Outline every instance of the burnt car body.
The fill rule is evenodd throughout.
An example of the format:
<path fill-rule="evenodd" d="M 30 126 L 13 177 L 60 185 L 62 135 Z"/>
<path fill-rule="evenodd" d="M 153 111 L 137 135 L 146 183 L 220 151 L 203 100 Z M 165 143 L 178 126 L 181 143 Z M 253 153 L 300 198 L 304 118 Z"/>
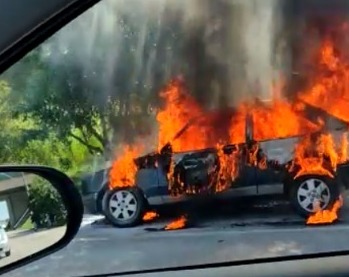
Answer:
<path fill-rule="evenodd" d="M 165 145 L 159 153 L 151 153 L 134 159 L 138 169 L 135 176 L 135 187 L 108 189 L 108 173 L 110 168 L 100 171 L 93 175 L 87 177 L 82 181 L 83 197 L 87 211 L 100 213 L 104 214 L 113 225 L 120 227 L 133 226 L 140 223 L 143 215 L 147 210 L 156 208 L 166 204 L 176 203 L 186 201 L 191 201 L 199 195 L 208 195 L 218 198 L 229 198 L 249 196 L 284 195 L 290 200 L 299 215 L 307 217 L 317 209 L 312 201 L 319 199 L 323 202 L 321 209 L 330 208 L 338 198 L 341 189 L 347 189 L 349 182 L 349 164 L 345 163 L 338 165 L 333 179 L 319 175 L 307 175 L 294 180 L 286 168 L 294 158 L 294 147 L 302 136 L 284 138 L 268 140 L 258 142 L 259 153 L 266 158 L 266 163 L 271 165 L 263 168 L 249 163 L 239 163 L 237 177 L 229 183 L 228 187 L 220 192 L 205 191 L 211 181 L 212 175 L 212 168 L 216 168 L 218 160 L 217 149 L 213 148 L 182 152 L 172 153 L 171 144 Z M 228 155 L 238 147 L 250 148 L 253 143 L 253 124 L 246 117 L 246 142 L 241 145 L 224 145 L 223 150 L 224 154 Z M 331 133 L 334 138 L 339 140 L 347 128 L 346 124 L 330 116 Z M 170 187 L 168 173 L 171 160 L 174 168 L 172 174 L 176 176 L 180 185 L 179 190 Z M 196 190 L 196 193 L 189 193 Z"/>

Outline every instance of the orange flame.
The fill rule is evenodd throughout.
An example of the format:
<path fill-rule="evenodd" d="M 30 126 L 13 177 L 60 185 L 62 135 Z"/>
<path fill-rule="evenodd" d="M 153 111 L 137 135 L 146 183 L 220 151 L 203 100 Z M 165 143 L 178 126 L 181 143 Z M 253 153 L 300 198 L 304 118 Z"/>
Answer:
<path fill-rule="evenodd" d="M 232 181 L 234 181 L 238 175 L 239 164 L 240 160 L 239 150 L 238 148 L 231 151 L 233 152 L 229 153 L 230 154 L 224 153 L 223 147 L 225 146 L 219 145 L 217 147 L 217 153 L 219 161 L 219 166 L 218 179 L 216 183 L 215 192 L 221 192 L 229 188 Z"/>
<path fill-rule="evenodd" d="M 334 178 L 334 173 L 336 170 L 339 154 L 339 150 L 337 150 L 332 138 L 331 134 L 321 134 L 315 137 L 307 136 L 302 139 L 296 146 L 295 152 L 295 156 L 292 167 L 288 170 L 296 173 L 295 178 L 308 174 L 312 174 L 325 175 Z"/>
<path fill-rule="evenodd" d="M 122 150 L 119 157 L 113 163 L 109 175 L 109 185 L 110 189 L 121 187 L 131 187 L 135 185 L 135 176 L 137 168 L 134 162 L 134 158 L 141 154 L 141 147 L 133 147 L 126 145 Z"/>
<path fill-rule="evenodd" d="M 246 122 L 246 116 L 250 107 L 247 103 L 242 103 L 237 109 L 237 110 L 236 114 L 232 117 L 230 121 L 229 132 L 230 143 L 235 144 L 244 143 L 246 138 L 245 134 Z"/>
<path fill-rule="evenodd" d="M 348 159 L 348 146 L 349 148 L 348 141 L 348 132 L 344 132 L 341 139 L 341 148 L 339 152 L 339 163 L 343 163 L 347 161 Z"/>
<path fill-rule="evenodd" d="M 335 46 L 333 40 L 328 36 L 321 43 L 318 56 L 317 69 L 315 76 L 311 76 L 308 88 L 297 95 L 301 100 L 311 105 L 319 108 L 334 116 L 349 123 L 349 109 L 347 108 L 349 104 L 349 63 Z M 328 134 L 322 135 L 315 141 L 311 140 L 309 137 L 298 145 L 296 151 L 296 162 L 301 168 L 296 177 L 305 174 L 314 173 L 333 177 L 333 173 L 336 169 L 338 163 L 342 163 L 348 160 L 348 140 L 347 133 L 344 133 L 339 147 L 335 146 L 334 138 Z M 324 156 L 327 156 L 327 166 L 324 167 Z M 347 29 L 343 27 L 343 30 Z"/>
<path fill-rule="evenodd" d="M 285 101 L 281 100 L 274 100 L 268 105 L 258 106 L 254 108 L 252 112 L 253 116 L 254 124 L 254 140 L 260 141 L 268 139 L 289 137 L 292 136 L 301 135 L 318 130 L 319 127 L 305 118 L 299 115 L 299 111 L 295 110 L 295 108 L 289 103 Z"/>
<path fill-rule="evenodd" d="M 181 217 L 177 219 L 165 226 L 165 230 L 172 230 L 181 229 L 185 228 L 187 222 L 187 218 L 185 216 L 181 216 Z"/>
<path fill-rule="evenodd" d="M 158 217 L 159 216 L 156 212 L 150 211 L 148 212 L 146 212 L 143 217 L 142 220 L 145 222 L 151 221 Z"/>
<path fill-rule="evenodd" d="M 161 98 L 165 100 L 164 108 L 157 113 L 157 120 L 159 124 L 159 131 L 158 138 L 159 148 L 170 142 L 175 152 L 182 151 L 201 149 L 208 147 L 207 133 L 209 134 L 210 129 L 207 118 L 203 116 L 205 114 L 199 105 L 185 89 L 179 80 L 174 80 L 169 84 L 165 90 L 160 93 Z M 184 127 L 192 118 L 199 118 L 202 124 L 194 124 L 178 138 L 174 140 L 176 133 Z"/>
<path fill-rule="evenodd" d="M 302 115 L 302 111 L 300 105 L 292 105 L 284 100 L 278 99 L 274 99 L 266 103 L 264 103 L 258 100 L 252 103 L 243 103 L 238 107 L 238 111 L 232 118 L 229 132 L 231 143 L 238 143 L 245 142 L 245 137 L 246 117 L 248 113 L 252 115 L 253 123 L 254 140 L 259 141 L 301 135 L 319 130 L 320 126 L 309 121 Z"/>
<path fill-rule="evenodd" d="M 320 210 L 308 218 L 306 224 L 311 225 L 322 224 L 327 223 L 331 223 L 335 222 L 338 218 L 338 212 L 341 207 L 342 207 L 343 203 L 343 198 L 340 196 L 338 200 L 336 201 L 331 209 L 327 210 Z"/>
<path fill-rule="evenodd" d="M 319 55 L 318 67 L 319 71 L 311 82 L 308 89 L 299 93 L 299 98 L 308 103 L 316 107 L 320 108 L 337 117 L 349 123 L 349 109 L 347 108 L 349 104 L 349 61 L 340 55 L 338 50 L 336 51 L 334 43 L 330 38 L 326 38 L 322 43 Z"/>

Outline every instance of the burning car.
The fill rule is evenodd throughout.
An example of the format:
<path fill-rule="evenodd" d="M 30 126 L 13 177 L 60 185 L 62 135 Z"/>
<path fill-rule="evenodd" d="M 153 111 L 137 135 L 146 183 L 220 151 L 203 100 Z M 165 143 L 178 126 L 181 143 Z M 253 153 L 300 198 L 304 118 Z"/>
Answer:
<path fill-rule="evenodd" d="M 349 59 L 336 41 L 342 37 L 331 31 L 328 36 L 323 37 L 310 62 L 311 70 L 301 74 L 301 80 L 292 80 L 294 93 L 288 98 L 282 93 L 274 93 L 269 104 L 258 101 L 251 103 L 238 103 L 233 110 L 225 109 L 215 112 L 205 109 L 184 89 L 180 81 L 172 82 L 160 95 L 165 105 L 158 112 L 156 117 L 159 128 L 158 137 L 158 151 L 142 156 L 139 145 L 127 145 L 106 171 L 101 171 L 99 176 L 108 175 L 97 190 L 91 190 L 87 184 L 82 186 L 86 201 L 91 200 L 113 225 L 120 227 L 134 226 L 141 222 L 144 212 L 169 203 L 194 200 L 198 197 L 234 197 L 277 194 L 286 196 L 298 214 L 307 218 L 309 222 L 317 222 L 317 216 L 329 211 L 335 215 L 328 218 L 330 223 L 337 217 L 336 212 L 341 204 L 340 191 L 349 187 L 348 138 L 347 134 L 349 119 L 348 109 L 349 103 Z M 338 29 L 339 34 L 348 30 L 348 25 L 344 24 Z"/>
<path fill-rule="evenodd" d="M 274 194 L 286 195 L 295 210 L 300 216 L 307 217 L 319 211 L 331 209 L 338 199 L 341 188 L 347 188 L 349 183 L 349 164 L 346 160 L 338 161 L 334 167 L 331 162 L 331 158 L 324 149 L 322 153 L 311 154 L 308 146 L 307 153 L 301 153 L 309 158 L 306 163 L 311 163 L 313 170 L 304 170 L 303 165 L 297 161 L 299 153 L 296 146 L 302 141 L 311 145 L 319 145 L 319 140 L 324 138 L 323 131 L 305 135 L 270 140 L 258 141 L 254 139 L 254 130 L 252 118 L 247 115 L 246 119 L 245 142 L 237 144 L 226 144 L 198 150 L 179 152 L 174 152 L 169 142 L 158 151 L 133 159 L 133 165 L 136 170 L 131 169 L 127 172 L 135 174 L 129 178 L 134 184 L 116 186 L 109 182 L 113 182 L 113 168 L 107 169 L 111 177 L 107 183 L 108 188 L 103 197 L 102 205 L 103 213 L 112 224 L 118 227 L 127 227 L 136 225 L 142 222 L 143 215 L 149 210 L 153 210 L 165 204 L 187 201 L 192 201 L 198 196 L 223 197 L 262 196 Z M 331 130 L 331 136 L 339 141 L 345 136 L 346 125 L 338 121 L 340 126 Z M 180 130 L 174 140 L 178 139 L 182 135 L 197 121 L 193 120 Z M 316 164 L 322 168 L 316 169 Z"/>

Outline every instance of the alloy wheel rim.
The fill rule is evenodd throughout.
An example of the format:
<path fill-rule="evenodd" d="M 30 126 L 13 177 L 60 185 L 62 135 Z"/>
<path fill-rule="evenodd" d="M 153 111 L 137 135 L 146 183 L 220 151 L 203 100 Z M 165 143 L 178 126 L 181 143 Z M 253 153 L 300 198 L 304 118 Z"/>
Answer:
<path fill-rule="evenodd" d="M 314 212 L 325 209 L 327 207 L 330 200 L 330 191 L 328 185 L 320 179 L 312 178 L 303 182 L 299 187 L 297 193 L 297 200 L 299 204 L 302 208 L 308 212 Z"/>
<path fill-rule="evenodd" d="M 111 197 L 109 201 L 109 207 L 110 211 L 114 218 L 118 220 L 125 221 L 130 219 L 135 215 L 137 208 L 138 203 L 134 194 L 127 190 L 119 190 L 121 191 L 116 191 Z"/>

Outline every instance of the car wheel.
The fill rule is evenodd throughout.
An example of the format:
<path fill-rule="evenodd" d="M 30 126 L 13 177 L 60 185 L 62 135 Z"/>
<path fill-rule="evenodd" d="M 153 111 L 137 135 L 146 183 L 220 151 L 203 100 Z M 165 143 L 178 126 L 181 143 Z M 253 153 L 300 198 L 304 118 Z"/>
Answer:
<path fill-rule="evenodd" d="M 320 209 L 321 210 L 330 209 L 338 198 L 339 196 L 338 187 L 334 179 L 329 177 L 324 176 L 312 175 L 306 175 L 300 177 L 296 179 L 291 183 L 292 187 L 290 193 L 290 201 L 295 210 L 299 215 L 303 217 L 307 217 L 316 212 Z"/>
<path fill-rule="evenodd" d="M 5 252 L 5 256 L 8 257 L 11 255 L 11 250 L 9 250 Z"/>
<path fill-rule="evenodd" d="M 144 214 L 145 208 L 145 200 L 141 192 L 138 188 L 118 188 L 107 192 L 106 203 L 105 211 L 104 212 L 106 217 L 114 226 L 119 227 L 130 227 L 138 225 L 141 221 Z"/>

